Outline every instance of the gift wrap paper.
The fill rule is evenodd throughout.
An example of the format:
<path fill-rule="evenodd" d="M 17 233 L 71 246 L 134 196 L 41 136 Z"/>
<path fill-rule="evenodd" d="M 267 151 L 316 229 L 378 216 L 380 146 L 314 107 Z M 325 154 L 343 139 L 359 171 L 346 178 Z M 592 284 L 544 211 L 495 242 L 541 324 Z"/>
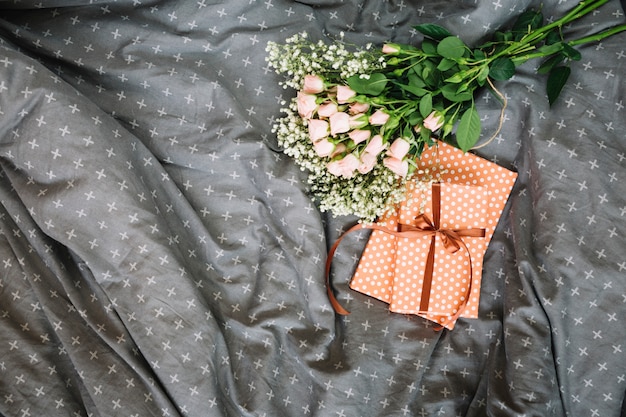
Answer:
<path fill-rule="evenodd" d="M 464 244 L 458 251 L 451 253 L 445 249 L 440 233 L 434 234 L 434 263 L 431 280 L 425 280 L 430 286 L 424 287 L 427 258 L 431 249 L 432 236 L 407 237 L 378 229 L 373 230 L 350 284 L 352 289 L 388 303 L 390 311 L 407 314 L 414 314 L 435 322 L 449 329 L 453 328 L 457 317 L 477 318 L 484 255 L 517 176 L 516 173 L 470 153 L 465 152 L 439 141 L 435 146 L 427 148 L 421 156 L 418 169 L 428 173 L 438 172 L 440 184 L 439 213 L 439 229 L 484 229 L 484 237 L 461 237 Z M 416 217 L 421 214 L 430 219 L 434 219 L 432 187 L 430 183 L 418 184 L 419 178 L 407 184 L 407 197 L 396 211 L 379 220 L 376 226 L 395 232 L 416 224 Z"/>

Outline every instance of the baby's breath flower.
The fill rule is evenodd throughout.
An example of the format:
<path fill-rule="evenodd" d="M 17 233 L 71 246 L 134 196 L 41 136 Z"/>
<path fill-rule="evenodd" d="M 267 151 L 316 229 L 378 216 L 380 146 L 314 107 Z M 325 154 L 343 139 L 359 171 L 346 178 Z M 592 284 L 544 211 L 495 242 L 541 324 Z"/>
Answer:
<path fill-rule="evenodd" d="M 383 67 L 384 60 L 380 60 L 380 54 L 365 50 L 349 50 L 347 45 L 340 40 L 329 45 L 323 41 L 311 42 L 308 36 L 305 32 L 296 34 L 286 39 L 284 45 L 269 41 L 266 47 L 267 56 L 266 60 L 277 73 L 288 76 L 280 83 L 286 88 L 300 89 L 305 75 L 316 74 L 329 78 L 344 79 L 357 74 L 370 73 Z"/>

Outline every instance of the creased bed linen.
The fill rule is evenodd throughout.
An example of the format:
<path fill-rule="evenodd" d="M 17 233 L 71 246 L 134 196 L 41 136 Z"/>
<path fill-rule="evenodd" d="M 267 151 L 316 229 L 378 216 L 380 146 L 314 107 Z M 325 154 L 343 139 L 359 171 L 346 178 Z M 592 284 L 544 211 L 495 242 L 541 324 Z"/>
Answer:
<path fill-rule="evenodd" d="M 0 2 L 0 416 L 432 416 L 436 415 L 621 416 L 626 387 L 626 261 L 624 257 L 626 205 L 625 35 L 621 34 L 585 48 L 558 103 L 549 109 L 540 77 L 529 62 L 511 81 L 496 85 L 509 99 L 501 134 L 476 153 L 520 174 L 485 258 L 479 319 L 460 319 L 453 331 L 436 332 L 423 318 L 388 313 L 384 304 L 349 290 L 348 284 L 368 234 L 347 235 L 333 261 L 333 289 L 353 314 L 344 318 L 335 315 L 326 297 L 323 274 L 328 247 L 356 220 L 320 214 L 307 191 L 304 174 L 278 148 L 270 127 L 292 92 L 278 86 L 279 79 L 265 64 L 265 44 L 304 30 L 316 38 L 344 36 L 354 44 L 419 41 L 412 24 L 440 23 L 472 44 L 538 2 L 488 1 L 202 1 Z M 563 29 L 582 36 L 625 20 L 621 4 L 613 0 L 580 25 Z M 478 97 L 486 138 L 497 126 L 501 104 L 487 90 Z M 542 5 L 547 18 L 573 7 L 574 1 L 550 1 Z"/>

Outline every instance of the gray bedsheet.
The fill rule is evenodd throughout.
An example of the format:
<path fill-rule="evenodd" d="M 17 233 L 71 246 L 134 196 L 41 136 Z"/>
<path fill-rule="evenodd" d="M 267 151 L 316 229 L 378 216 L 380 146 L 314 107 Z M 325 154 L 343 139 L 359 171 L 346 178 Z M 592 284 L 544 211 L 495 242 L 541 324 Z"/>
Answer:
<path fill-rule="evenodd" d="M 55 416 L 620 416 L 626 390 L 626 226 L 626 34 L 581 48 L 583 60 L 572 65 L 572 77 L 556 105 L 548 108 L 543 78 L 533 73 L 537 62 L 524 65 L 514 79 L 497 86 L 509 98 L 502 133 L 478 154 L 520 174 L 485 259 L 479 319 L 460 319 L 453 331 L 436 332 L 424 319 L 389 313 L 385 305 L 347 288 L 367 236 L 359 232 L 345 238 L 333 262 L 333 286 L 351 316 L 336 317 L 325 294 L 324 265 L 329 245 L 356 220 L 321 214 L 307 192 L 304 174 L 278 148 L 270 126 L 280 114 L 281 101 L 293 96 L 265 64 L 265 45 L 304 30 L 316 38 L 344 33 L 351 43 L 418 42 L 421 36 L 410 28 L 417 23 L 437 22 L 474 44 L 536 2 L 506 0 L 446 1 L 260 0 L 206 1 L 0 1 L 0 416 Z M 581 36 L 624 21 L 623 6 L 612 0 L 598 12 L 564 31 Z M 478 98 L 486 136 L 497 127 L 500 106 L 487 91 Z M 563 13 L 577 2 L 549 0 L 542 6 L 547 17 Z"/>

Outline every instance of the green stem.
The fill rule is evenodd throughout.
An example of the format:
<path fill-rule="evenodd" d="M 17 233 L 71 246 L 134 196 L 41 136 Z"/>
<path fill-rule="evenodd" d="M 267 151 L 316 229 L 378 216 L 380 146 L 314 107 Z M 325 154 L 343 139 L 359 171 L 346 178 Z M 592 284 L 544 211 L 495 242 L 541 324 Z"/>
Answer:
<path fill-rule="evenodd" d="M 601 6 L 609 1 L 610 0 L 594 0 L 596 1 L 591 1 L 589 5 L 586 5 L 586 7 L 578 13 L 573 16 L 572 20 L 576 20 L 585 15 L 591 12 L 592 12 Z M 586 3 L 584 0 L 581 4 L 582 5 Z"/>
<path fill-rule="evenodd" d="M 520 42 L 533 45 L 545 38 L 551 30 L 557 27 L 561 28 L 565 25 L 578 19 L 590 13 L 610 0 L 583 0 L 575 7 L 559 19 L 532 32 Z"/>
<path fill-rule="evenodd" d="M 626 31 L 626 24 L 613 27 L 601 32 L 578 39 L 567 42 L 568 45 L 572 47 L 588 43 L 596 42 L 604 39 L 614 35 L 621 32 Z M 540 52 L 535 52 L 537 53 L 533 53 L 512 58 L 512 59 L 516 66 L 525 62 L 532 59 L 544 57 L 551 55 Z"/>
<path fill-rule="evenodd" d="M 561 28 L 565 25 L 578 19 L 592 12 L 610 0 L 584 0 L 562 17 L 551 23 L 533 31 L 519 41 L 514 43 L 504 50 L 489 58 L 493 60 L 501 56 L 509 56 L 518 65 L 530 59 L 546 56 L 545 54 L 539 52 L 526 55 L 520 55 L 523 53 L 535 49 L 535 45 L 547 37 L 549 32 L 556 27 Z M 600 40 L 617 33 L 626 30 L 626 25 L 621 25 L 603 32 L 569 42 L 568 45 L 573 46 Z"/>
<path fill-rule="evenodd" d="M 533 53 L 535 54 L 530 54 L 513 58 L 512 59 L 512 60 L 516 67 L 532 59 L 548 56 L 543 53 Z"/>
<path fill-rule="evenodd" d="M 592 42 L 596 42 L 626 30 L 626 23 L 621 25 L 612 27 L 608 29 L 601 32 L 568 42 L 569 46 L 574 46 Z"/>
<path fill-rule="evenodd" d="M 411 59 L 418 58 L 420 62 L 426 59 L 434 57 L 438 57 L 438 55 L 425 53 L 423 50 L 403 50 L 398 53 L 399 54 L 391 57 L 396 58 L 397 62 L 393 65 L 397 65 L 401 63 Z"/>

